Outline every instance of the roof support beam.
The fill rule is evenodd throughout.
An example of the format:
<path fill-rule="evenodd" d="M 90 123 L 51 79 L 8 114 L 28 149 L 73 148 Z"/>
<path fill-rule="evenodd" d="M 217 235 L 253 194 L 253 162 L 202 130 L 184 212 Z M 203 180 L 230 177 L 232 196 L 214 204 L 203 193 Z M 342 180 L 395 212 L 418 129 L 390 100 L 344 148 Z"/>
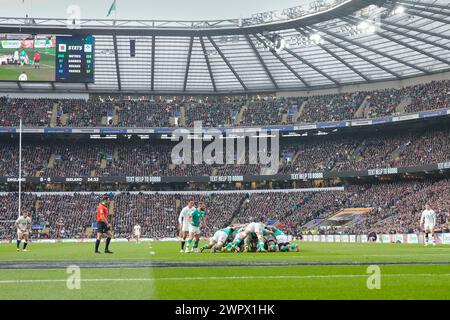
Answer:
<path fill-rule="evenodd" d="M 192 52 L 194 37 L 191 37 L 190 40 L 188 55 L 187 60 L 186 69 L 185 73 L 184 82 L 183 91 L 186 91 L 188 77 L 190 65 Z"/>
<path fill-rule="evenodd" d="M 151 90 L 153 93 L 154 89 L 155 69 L 155 52 L 156 36 L 152 36 L 152 40 L 151 59 Z"/>
<path fill-rule="evenodd" d="M 320 31 L 338 39 L 345 41 L 352 44 L 353 45 L 360 47 L 368 51 L 375 53 L 379 55 L 407 66 L 413 69 L 420 71 L 425 74 L 429 74 L 429 71 L 408 62 L 402 60 L 398 58 L 385 53 L 379 50 L 375 49 L 363 44 L 342 36 L 326 30 L 317 28 Z"/>
<path fill-rule="evenodd" d="M 424 30 L 418 28 L 412 27 L 408 25 L 404 25 L 398 24 L 390 21 L 386 23 L 388 23 L 390 27 L 391 26 L 398 28 L 406 29 L 406 30 L 424 34 L 431 36 L 440 38 L 448 40 L 450 40 L 450 37 L 448 36 L 443 35 L 443 34 L 430 31 Z M 410 36 L 411 37 L 412 36 L 408 34 L 408 36 Z M 423 41 L 422 38 L 421 41 Z"/>
<path fill-rule="evenodd" d="M 407 12 L 411 15 L 420 17 L 435 21 L 440 22 L 444 24 L 446 24 L 450 23 L 450 21 L 446 20 L 442 18 L 431 16 L 427 14 L 424 14 L 420 12 L 414 10 L 408 9 Z"/>
<path fill-rule="evenodd" d="M 214 77 L 212 71 L 208 55 L 208 53 L 207 53 L 203 38 L 204 37 L 200 36 L 200 42 L 202 47 L 203 53 L 207 66 L 209 74 L 214 91 L 215 92 L 217 91 Z"/>
<path fill-rule="evenodd" d="M 419 48 L 413 46 L 401 40 L 398 40 L 386 34 L 378 32 L 377 35 L 395 43 L 396 43 L 413 51 L 416 51 L 437 61 L 439 61 L 445 64 L 450 65 L 450 61 L 447 60 L 437 56 L 431 53 L 429 53 Z M 348 21 L 346 22 L 352 23 L 352 22 L 360 20 L 359 18 L 358 20 L 354 19 L 343 18 L 340 20 Z M 402 34 L 394 31 L 392 31 L 382 25 L 379 27 L 385 30 L 393 32 L 400 35 Z M 410 37 L 413 38 L 413 36 Z"/>
<path fill-rule="evenodd" d="M 403 0 L 399 1 L 399 4 L 409 4 L 417 6 L 426 6 L 424 7 L 430 6 L 436 8 L 445 9 L 450 10 L 450 7 L 448 6 L 440 5 L 435 3 L 431 4 L 420 3 L 416 3 L 411 1 L 406 0 Z"/>
<path fill-rule="evenodd" d="M 310 87 L 310 86 L 294 69 L 274 50 L 270 50 L 270 51 L 286 68 L 295 76 L 300 80 L 305 87 Z M 254 33 L 254 37 L 261 43 L 264 43 L 262 39 L 255 34 Z"/>
<path fill-rule="evenodd" d="M 121 80 L 120 73 L 119 60 L 118 53 L 117 38 L 115 34 L 113 36 L 113 42 L 115 57 L 116 72 L 117 76 L 118 90 L 121 91 Z"/>
<path fill-rule="evenodd" d="M 385 67 L 374 61 L 373 60 L 366 57 L 345 46 L 344 46 L 336 41 L 334 41 L 331 37 L 323 36 L 325 40 L 339 48 L 348 52 L 362 60 L 382 70 L 398 79 L 402 77 L 397 73 L 388 69 Z M 315 28 L 319 31 L 321 31 L 325 33 L 324 31 L 318 28 Z"/>
<path fill-rule="evenodd" d="M 284 50 L 290 54 L 298 60 L 309 67 L 314 70 L 318 73 L 332 82 L 337 85 L 340 85 L 340 83 L 336 80 L 330 76 L 328 75 L 318 68 L 291 50 L 287 48 L 284 48 Z M 267 38 L 268 40 L 268 36 L 264 36 Z"/>
<path fill-rule="evenodd" d="M 244 90 L 247 91 L 247 88 L 245 84 L 232 66 L 221 50 L 219 48 L 212 38 L 209 36 L 207 36 L 208 39 L 213 46 L 219 54 L 228 67 L 232 72 L 236 78 L 240 83 Z"/>
<path fill-rule="evenodd" d="M 307 61 L 291 50 L 287 48 L 284 49 L 284 50 L 296 58 L 300 61 L 320 74 L 332 82 L 337 85 L 340 85 L 340 83 L 336 80 L 319 69 L 312 64 Z"/>
<path fill-rule="evenodd" d="M 319 47 L 325 51 L 334 58 L 351 70 L 358 75 L 363 79 L 368 82 L 371 80 L 368 78 L 363 74 L 355 68 L 349 64 L 344 60 L 325 46 L 321 44 L 318 44 Z M 309 37 L 309 34 L 304 31 L 305 30 L 299 29 L 295 29 L 304 36 Z"/>
<path fill-rule="evenodd" d="M 270 79 L 275 88 L 276 89 L 277 89 L 278 91 L 279 87 L 275 80 L 261 56 L 248 34 L 246 34 L 245 37 L 259 61 L 261 65 L 264 69 L 267 75 Z"/>
<path fill-rule="evenodd" d="M 446 16 L 450 16 L 450 12 L 445 12 L 441 10 L 432 8 L 432 7 L 424 5 L 419 6 L 421 7 L 416 6 L 412 6 L 407 4 L 401 4 L 409 11 L 410 14 L 412 12 L 408 10 L 416 10 L 417 10 L 421 12 L 427 12 L 432 14 L 436 14 Z M 449 9 L 450 9 L 450 8 L 446 8 Z"/>

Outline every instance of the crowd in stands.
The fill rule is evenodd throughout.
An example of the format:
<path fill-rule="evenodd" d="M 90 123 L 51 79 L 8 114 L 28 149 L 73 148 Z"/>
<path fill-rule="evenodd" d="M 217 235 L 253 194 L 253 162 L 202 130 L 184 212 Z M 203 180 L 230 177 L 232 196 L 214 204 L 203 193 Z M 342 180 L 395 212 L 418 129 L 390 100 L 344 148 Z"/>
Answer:
<path fill-rule="evenodd" d="M 408 113 L 429 110 L 447 108 L 449 107 L 450 97 L 450 79 L 445 81 L 435 81 L 428 83 L 417 85 L 413 87 L 409 87 L 407 96 L 411 97 L 411 102 L 406 106 L 405 111 Z"/>
<path fill-rule="evenodd" d="M 354 234 L 383 233 L 420 233 L 419 219 L 425 204 L 429 203 L 437 214 L 437 230 L 448 231 L 447 221 L 450 217 L 450 179 L 437 180 L 388 182 L 347 186 L 344 190 L 335 190 L 308 192 L 293 191 L 248 193 L 242 192 L 193 194 L 169 193 L 120 193 L 115 196 L 111 220 L 116 237 L 131 237 L 133 227 L 136 223 L 141 224 L 144 236 L 153 238 L 176 237 L 178 233 L 178 214 L 189 199 L 206 202 L 207 216 L 203 230 L 205 235 L 210 235 L 216 230 L 231 223 L 243 223 L 257 221 L 276 223 L 282 225 L 287 231 L 300 229 L 305 224 L 314 219 L 326 219 L 345 208 L 372 208 L 371 212 L 356 222 L 340 229 L 331 229 L 322 232 L 345 232 Z M 42 225 L 49 229 L 49 238 L 81 238 L 94 236 L 92 228 L 95 221 L 95 209 L 101 198 L 100 194 L 87 193 L 34 195 L 25 193 L 22 197 L 23 208 L 30 210 L 34 225 Z M 13 239 L 15 232 L 13 225 L 17 215 L 18 194 L 14 193 L 0 195 L 0 239 Z"/>
<path fill-rule="evenodd" d="M 381 117 L 382 116 L 392 115 L 397 113 L 397 107 L 401 102 L 404 95 L 402 95 L 402 91 L 398 89 L 386 89 L 368 93 L 367 100 L 367 105 L 364 107 L 368 109 L 366 113 L 369 118 Z"/>
<path fill-rule="evenodd" d="M 80 99 L 63 99 L 58 101 L 57 112 L 57 126 L 78 127 L 91 127 L 102 124 L 102 118 L 107 116 L 108 112 L 112 107 L 110 102 L 106 103 L 101 103 L 97 101 L 89 100 L 88 101 Z M 63 119 L 63 115 L 68 115 L 64 121 Z"/>
<path fill-rule="evenodd" d="M 151 101 L 135 101 L 131 100 L 122 102 L 115 104 L 119 106 L 117 114 L 118 120 L 117 126 L 122 127 L 167 127 L 172 126 L 170 122 L 170 117 L 174 117 L 179 111 L 178 105 L 171 103 L 159 103 Z"/>
<path fill-rule="evenodd" d="M 337 121 L 349 119 L 352 119 L 368 93 L 365 92 L 360 92 L 356 93 L 333 94 L 310 97 L 307 101 L 302 115 L 299 121 L 310 123 L 325 121 Z"/>
<path fill-rule="evenodd" d="M 276 98 L 272 96 L 262 96 L 214 98 L 208 99 L 202 98 L 154 100 L 131 100 L 97 99 L 93 100 L 69 99 L 21 99 L 0 97 L 0 127 L 18 126 L 20 116 L 25 126 L 38 126 L 42 127 L 57 126 L 80 127 L 106 126 L 125 127 L 164 127 L 183 126 L 192 127 L 194 121 L 202 121 L 203 127 L 275 125 L 294 122 L 294 115 L 296 115 L 296 123 L 307 123 L 325 121 L 337 121 L 365 117 L 369 118 L 443 108 L 449 108 L 450 80 L 442 80 L 397 89 L 393 88 L 363 92 L 319 95 L 309 97 L 285 98 Z M 56 120 L 52 122 L 53 107 L 56 106 Z M 238 116 L 242 108 L 242 116 L 239 123 Z M 297 113 L 304 104 L 303 112 Z M 184 107 L 184 119 L 181 111 Z"/>
<path fill-rule="evenodd" d="M 238 114 L 241 108 L 241 102 L 228 102 L 205 102 L 201 103 L 190 102 L 185 104 L 186 120 L 186 127 L 194 127 L 194 121 L 202 121 L 202 126 L 207 127 L 211 127 L 234 126 Z"/>
<path fill-rule="evenodd" d="M 23 126 L 49 126 L 53 105 L 58 100 L 46 99 L 33 99 L 0 97 L 0 127 L 8 127 L 19 126 L 20 119 L 22 119 Z"/>
<path fill-rule="evenodd" d="M 196 165 L 194 147 L 191 148 L 191 164 L 174 164 L 180 157 L 175 155 L 172 160 L 173 143 L 157 143 L 150 140 L 128 141 L 92 140 L 88 143 L 84 140 L 59 140 L 42 142 L 24 143 L 22 154 L 22 175 L 27 176 L 60 176 L 64 177 L 97 176 L 215 176 L 272 174 L 264 164 L 249 164 L 248 149 L 243 164 L 237 164 L 237 158 L 233 164 L 227 164 L 226 149 L 217 153 L 217 159 L 224 163 L 206 164 L 203 158 Z M 394 134 L 388 133 L 375 136 L 319 136 L 286 143 L 280 149 L 280 166 L 278 172 L 284 174 L 331 171 L 364 170 L 378 168 L 418 166 L 450 161 L 450 129 L 433 128 L 419 131 L 406 131 Z M 18 172 L 18 146 L 12 142 L 0 143 L 0 176 L 16 176 Z M 210 142 L 206 142 L 203 147 L 207 146 Z"/>
<path fill-rule="evenodd" d="M 241 120 L 240 125 L 245 126 L 268 125 L 272 125 L 283 124 L 283 115 L 286 115 L 286 123 L 287 119 L 288 108 L 292 105 L 298 106 L 303 100 L 299 99 L 293 102 L 288 99 L 282 99 L 270 98 L 268 99 L 263 99 L 246 102 L 246 109 Z"/>

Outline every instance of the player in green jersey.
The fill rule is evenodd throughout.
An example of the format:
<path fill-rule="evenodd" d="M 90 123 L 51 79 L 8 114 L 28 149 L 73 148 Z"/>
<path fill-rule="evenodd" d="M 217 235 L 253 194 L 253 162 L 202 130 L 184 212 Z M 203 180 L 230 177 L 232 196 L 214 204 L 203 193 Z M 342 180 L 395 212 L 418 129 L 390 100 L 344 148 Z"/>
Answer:
<path fill-rule="evenodd" d="M 193 211 L 190 216 L 189 235 L 189 236 L 185 250 L 186 253 L 191 252 L 197 249 L 200 237 L 200 228 L 204 223 L 204 219 L 206 215 L 206 208 L 204 203 L 199 201 L 198 208 Z M 194 242 L 193 247 L 190 251 L 190 244 L 191 244 L 194 239 Z"/>
<path fill-rule="evenodd" d="M 273 245 L 270 248 L 271 251 L 298 252 L 299 248 L 297 244 L 291 244 L 289 240 L 287 235 L 282 231 L 273 226 L 267 226 L 268 229 L 272 230 L 276 238 L 276 243 L 277 247 L 275 251 Z"/>

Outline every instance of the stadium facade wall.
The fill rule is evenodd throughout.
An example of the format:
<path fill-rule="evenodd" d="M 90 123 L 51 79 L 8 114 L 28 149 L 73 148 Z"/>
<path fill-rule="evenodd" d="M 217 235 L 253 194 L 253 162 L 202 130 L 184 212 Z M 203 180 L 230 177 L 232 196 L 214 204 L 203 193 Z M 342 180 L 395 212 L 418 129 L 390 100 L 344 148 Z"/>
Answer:
<path fill-rule="evenodd" d="M 245 175 L 223 176 L 117 176 L 95 177 L 22 177 L 22 182 L 29 183 L 82 183 L 96 184 L 103 183 L 135 183 L 144 184 L 167 183 L 186 183 L 190 182 L 211 183 L 257 182 L 258 181 L 299 181 L 318 180 L 338 178 L 377 177 L 377 176 L 407 174 L 427 172 L 441 172 L 450 170 L 450 161 L 445 162 L 418 166 L 402 167 L 370 168 L 366 170 L 327 171 L 323 172 L 299 173 L 267 175 Z M 20 180 L 16 177 L 0 177 L 0 183 L 16 183 Z"/>
<path fill-rule="evenodd" d="M 351 93 L 363 91 L 369 91 L 389 89 L 391 88 L 400 89 L 404 87 L 412 86 L 436 81 L 446 80 L 450 79 L 450 71 L 448 72 L 439 73 L 431 75 L 409 78 L 400 80 L 396 80 L 377 82 L 353 85 L 345 85 L 337 88 L 321 89 L 305 91 L 291 91 L 279 92 L 275 95 L 280 98 L 293 97 L 307 97 L 321 95 L 345 93 Z"/>

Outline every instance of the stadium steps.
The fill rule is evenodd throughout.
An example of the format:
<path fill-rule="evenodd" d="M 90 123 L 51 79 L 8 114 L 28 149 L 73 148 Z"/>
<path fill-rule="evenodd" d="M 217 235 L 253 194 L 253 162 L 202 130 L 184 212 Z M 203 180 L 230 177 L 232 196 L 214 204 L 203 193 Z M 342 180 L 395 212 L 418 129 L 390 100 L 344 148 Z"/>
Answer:
<path fill-rule="evenodd" d="M 113 199 L 111 202 L 110 200 L 109 213 L 110 215 L 114 215 L 115 202 Z"/>
<path fill-rule="evenodd" d="M 350 156 L 350 161 L 358 161 L 362 159 L 363 159 L 362 155 L 365 149 L 366 149 L 366 145 L 364 143 L 360 143 Z"/>
<path fill-rule="evenodd" d="M 52 108 L 52 112 L 50 122 L 50 127 L 54 128 L 55 127 L 57 126 L 57 117 L 58 107 L 58 103 L 54 103 Z"/>
<path fill-rule="evenodd" d="M 50 168 L 54 168 L 55 161 L 56 155 L 53 153 L 52 153 L 49 159 L 47 167 Z"/>
<path fill-rule="evenodd" d="M 119 114 L 118 116 L 119 107 L 117 106 L 115 106 L 113 112 L 113 125 L 116 126 L 119 124 Z"/>
<path fill-rule="evenodd" d="M 237 217 L 238 217 L 240 213 L 245 211 L 246 203 L 246 197 L 242 197 L 239 204 L 236 209 L 232 214 L 230 221 L 228 224 L 229 225 L 236 224 L 237 222 Z"/>
<path fill-rule="evenodd" d="M 287 113 L 282 113 L 281 118 L 281 124 L 287 124 L 288 122 L 288 117 Z"/>
<path fill-rule="evenodd" d="M 298 122 L 298 120 L 303 114 L 307 100 L 304 100 L 301 105 L 297 112 L 292 118 L 292 122 L 294 123 Z"/>
<path fill-rule="evenodd" d="M 62 114 L 61 119 L 61 124 L 64 126 L 66 126 L 68 121 L 68 114 Z"/>
<path fill-rule="evenodd" d="M 95 177 L 96 175 L 96 170 L 91 170 L 90 175 L 91 177 Z"/>
<path fill-rule="evenodd" d="M 236 125 L 240 125 L 241 122 L 243 118 L 245 111 L 247 110 L 247 106 L 243 105 L 240 110 L 236 118 L 235 123 Z"/>
<path fill-rule="evenodd" d="M 369 95 L 367 95 L 357 110 L 354 114 L 354 118 L 360 118 L 367 117 L 366 114 L 366 110 L 367 100 L 369 99 Z"/>
<path fill-rule="evenodd" d="M 397 161 L 405 151 L 410 144 L 412 142 L 408 141 L 407 143 L 401 145 L 393 151 L 392 151 L 390 156 L 391 160 Z"/>
<path fill-rule="evenodd" d="M 101 163 L 100 167 L 101 169 L 105 169 L 107 166 L 107 160 L 105 159 L 101 159 Z"/>
<path fill-rule="evenodd" d="M 217 176 L 217 171 L 218 171 L 216 167 L 213 167 L 211 173 L 212 176 Z"/>
<path fill-rule="evenodd" d="M 180 109 L 179 126 L 183 126 L 183 128 L 186 124 L 186 108 L 185 106 L 181 106 Z"/>
<path fill-rule="evenodd" d="M 411 99 L 408 95 L 408 97 L 404 97 L 396 108 L 396 112 L 399 114 L 401 114 L 405 113 L 406 109 L 406 107 L 410 105 L 411 103 Z"/>
<path fill-rule="evenodd" d="M 108 120 L 107 116 L 102 116 L 101 120 L 101 124 L 104 126 L 107 126 L 108 124 Z"/>
<path fill-rule="evenodd" d="M 296 162 L 301 155 L 301 151 L 299 150 L 298 150 L 293 157 L 291 163 L 296 163 Z"/>

